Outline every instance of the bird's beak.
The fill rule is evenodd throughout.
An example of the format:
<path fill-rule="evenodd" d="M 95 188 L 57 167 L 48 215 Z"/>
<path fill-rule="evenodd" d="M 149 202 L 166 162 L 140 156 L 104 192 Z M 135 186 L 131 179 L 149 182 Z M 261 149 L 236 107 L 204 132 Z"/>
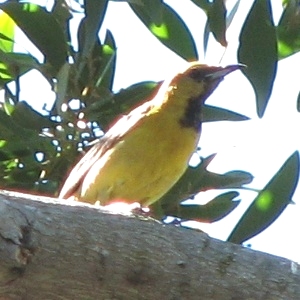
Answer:
<path fill-rule="evenodd" d="M 237 64 L 235 65 L 231 65 L 224 67 L 219 67 L 216 69 L 212 71 L 212 73 L 206 75 L 209 79 L 214 80 L 218 79 L 223 78 L 230 73 L 236 70 L 242 69 L 243 68 L 247 66 L 242 64 Z"/>

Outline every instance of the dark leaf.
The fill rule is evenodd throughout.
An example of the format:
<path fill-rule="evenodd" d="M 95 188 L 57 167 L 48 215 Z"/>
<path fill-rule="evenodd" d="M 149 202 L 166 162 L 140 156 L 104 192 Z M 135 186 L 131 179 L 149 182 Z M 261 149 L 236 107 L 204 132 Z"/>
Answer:
<path fill-rule="evenodd" d="M 229 110 L 223 108 L 206 105 L 204 105 L 203 108 L 203 122 L 225 121 L 242 121 L 249 120 L 249 118 L 245 116 Z"/>
<path fill-rule="evenodd" d="M 208 45 L 210 30 L 208 20 L 207 20 L 205 24 L 204 32 L 203 37 L 203 46 L 204 54 L 206 55 Z"/>
<path fill-rule="evenodd" d="M 9 82 L 13 80 L 16 80 L 22 75 L 30 70 L 35 69 L 39 69 L 39 64 L 35 58 L 28 54 L 20 53 L 7 53 L 0 50 L 0 59 L 1 63 L 0 66 L 2 65 L 3 69 L 0 69 L 0 87 Z"/>
<path fill-rule="evenodd" d="M 69 98 L 68 100 L 67 94 L 69 85 L 69 81 L 71 65 L 67 62 L 60 68 L 60 69 L 57 74 L 56 92 L 56 96 L 55 107 L 57 111 L 60 114 L 62 114 L 62 104 L 68 102 Z"/>
<path fill-rule="evenodd" d="M 235 16 L 239 6 L 240 2 L 240 0 L 237 0 L 233 7 L 229 12 L 226 19 L 226 27 L 228 28 L 231 24 L 233 20 L 234 16 Z"/>
<path fill-rule="evenodd" d="M 255 1 L 247 17 L 240 34 L 240 45 L 238 53 L 239 62 L 244 63 L 248 67 L 241 70 L 247 77 L 253 86 L 256 96 L 257 113 L 259 117 L 262 117 L 264 113 L 272 91 L 273 83 L 277 69 L 277 45 L 276 32 L 272 17 L 271 5 L 269 0 L 260 0 Z"/>
<path fill-rule="evenodd" d="M 112 89 L 115 72 L 116 62 L 116 47 L 114 39 L 112 34 L 108 29 L 104 43 L 102 47 L 101 67 L 99 71 L 99 75 L 96 76 L 96 86 L 102 86 L 107 89 L 111 91 Z M 93 60 L 97 60 L 96 56 Z"/>
<path fill-rule="evenodd" d="M 208 20 L 208 25 L 215 38 L 222 46 L 226 47 L 227 46 L 226 35 L 225 37 L 226 31 L 226 8 L 223 0 L 215 0 L 212 4 L 207 12 Z"/>
<path fill-rule="evenodd" d="M 294 152 L 283 165 L 266 186 L 258 195 L 242 217 L 230 235 L 227 241 L 240 244 L 258 234 L 264 230 L 276 220 L 290 202 L 298 181 L 299 173 L 299 157 L 298 152 Z"/>
<path fill-rule="evenodd" d="M 13 50 L 14 43 L 15 27 L 15 23 L 10 16 L 5 13 L 1 13 L 0 16 L 0 50 L 4 51 L 5 52 L 12 52 Z"/>
<path fill-rule="evenodd" d="M 143 12 L 144 15 L 147 15 L 148 19 L 156 25 L 158 26 L 162 23 L 163 17 L 163 1 L 161 0 L 151 0 L 153 1 L 145 0 L 138 0 L 138 2 L 130 1 L 127 2 L 131 3 L 134 7 L 138 6 L 139 10 Z"/>
<path fill-rule="evenodd" d="M 94 43 L 92 51 L 89 52 L 88 56 L 79 59 L 74 66 L 75 66 L 77 74 L 74 83 L 79 90 L 83 97 L 82 99 L 87 106 L 88 106 L 95 102 L 99 102 L 103 98 L 103 94 L 111 94 L 112 87 L 115 73 L 116 57 L 116 46 L 112 35 L 110 31 L 107 31 L 106 37 L 103 46 L 98 38 Z"/>
<path fill-rule="evenodd" d="M 206 11 L 209 10 L 210 4 L 211 6 L 211 1 L 207 0 L 193 0 L 191 1 L 197 5 L 197 6 Z"/>
<path fill-rule="evenodd" d="M 183 58 L 189 61 L 198 60 L 198 56 L 194 40 L 188 28 L 180 17 L 171 7 L 164 3 L 161 3 L 163 19 L 160 25 L 156 25 L 149 17 L 149 15 L 145 12 L 144 8 L 139 5 L 134 4 L 130 4 L 131 7 L 137 15 L 145 25 L 152 33 L 156 37 L 166 46 Z"/>
<path fill-rule="evenodd" d="M 108 0 L 95 1 L 93 0 L 85 0 L 85 16 L 82 20 L 79 27 L 78 34 L 79 54 L 83 63 L 84 63 L 85 58 L 89 57 L 91 52 L 93 49 L 95 44 L 98 40 L 98 33 L 103 22 L 107 7 L 108 3 Z"/>
<path fill-rule="evenodd" d="M 207 172 L 206 176 L 203 179 L 201 183 L 201 190 L 204 191 L 212 189 L 238 188 L 240 188 L 242 185 L 251 183 L 253 179 L 253 176 L 249 173 L 244 171 L 240 171 L 236 170 L 237 171 L 232 171 L 222 174 L 218 174 L 211 172 Z"/>
<path fill-rule="evenodd" d="M 44 150 L 55 149 L 51 144 L 53 138 L 40 135 L 41 131 L 36 128 L 32 129 L 26 128 L 21 124 L 19 124 L 19 117 L 15 117 L 17 118 L 16 122 L 13 117 L 8 115 L 0 109 L 0 139 L 6 142 L 2 145 L 2 149 L 6 149 L 5 151 L 20 155 L 25 152 L 26 153 L 21 155 L 28 155 L 27 151 L 28 152 L 33 153 L 38 150 L 40 151 Z M 35 121 L 30 124 L 33 126 Z M 33 110 L 30 114 L 34 114 Z M 44 118 L 42 122 L 45 122 Z"/>
<path fill-rule="evenodd" d="M 253 178 L 252 174 L 242 171 L 233 171 L 223 174 L 218 174 L 208 171 L 207 167 L 215 156 L 214 154 L 202 160 L 202 162 L 196 167 L 189 167 L 183 175 L 179 180 L 160 200 L 162 209 L 168 211 L 173 208 L 178 206 L 180 202 L 187 199 L 192 198 L 201 191 L 205 191 L 211 189 L 216 189 L 239 188 L 243 185 L 251 182 Z"/>
<path fill-rule="evenodd" d="M 64 0 L 59 0 L 61 1 L 54 1 L 54 4 L 52 9 L 52 13 L 55 18 L 59 23 L 61 27 L 62 28 L 67 41 L 71 46 L 71 33 L 69 29 L 69 23 L 72 18 L 71 7 L 68 6 Z"/>
<path fill-rule="evenodd" d="M 286 2 L 286 6 L 282 15 L 279 23 L 277 27 L 278 49 L 278 55 L 279 59 L 287 57 L 299 51 L 300 49 L 300 5 L 299 1 L 295 0 L 291 0 Z"/>
<path fill-rule="evenodd" d="M 91 105 L 84 111 L 86 115 L 89 119 L 93 119 L 98 120 L 102 127 L 105 128 L 119 115 L 127 112 L 137 105 L 151 98 L 157 88 L 159 84 L 155 82 L 141 82 L 121 91 L 117 93 L 113 96 L 106 98 L 106 101 L 99 101 L 95 102 Z"/>
<path fill-rule="evenodd" d="M 44 128 L 49 128 L 53 127 L 56 124 L 50 120 L 48 116 L 44 116 L 35 111 L 32 107 L 25 102 L 21 101 L 23 102 L 18 102 L 15 106 L 11 116 L 12 120 L 19 126 L 23 128 L 31 129 L 37 131 L 37 135 Z"/>
<path fill-rule="evenodd" d="M 192 220 L 209 223 L 215 222 L 225 217 L 236 208 L 240 204 L 240 200 L 232 201 L 240 194 L 234 191 L 233 192 L 229 192 L 219 195 L 204 205 L 194 204 L 182 204 L 178 206 L 178 210 L 174 212 L 170 211 L 166 214 L 172 216 L 187 220 Z"/>
<path fill-rule="evenodd" d="M 300 112 L 300 93 L 299 91 L 297 98 L 297 111 Z"/>
<path fill-rule="evenodd" d="M 55 71 L 58 71 L 65 62 L 67 58 L 67 42 L 63 30 L 60 25 L 51 13 L 47 12 L 43 7 L 30 3 L 25 3 L 9 2 L 10 1 L 0 4 L 0 8 L 7 13 L 26 34 L 29 38 L 39 49 L 45 56 L 46 61 L 51 64 Z"/>
<path fill-rule="evenodd" d="M 216 1 L 209 5 L 206 9 L 207 17 L 207 21 L 205 25 L 203 40 L 203 44 L 204 52 L 206 55 L 210 31 L 214 34 L 216 40 L 223 46 L 227 46 L 226 35 L 226 29 L 230 26 L 239 6 L 240 0 L 238 0 L 230 11 L 226 17 L 226 8 L 223 1 Z"/>
<path fill-rule="evenodd" d="M 27 140 L 31 135 L 30 131 L 23 128 L 15 123 L 10 116 L 9 116 L 4 112 L 0 109 L 0 140 L 13 141 L 20 138 Z"/>

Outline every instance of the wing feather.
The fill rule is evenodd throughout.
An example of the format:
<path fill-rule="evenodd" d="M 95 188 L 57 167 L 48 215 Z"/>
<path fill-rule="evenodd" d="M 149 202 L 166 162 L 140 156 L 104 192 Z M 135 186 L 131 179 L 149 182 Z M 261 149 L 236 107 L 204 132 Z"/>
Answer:
<path fill-rule="evenodd" d="M 74 195 L 78 194 L 80 188 L 87 174 L 93 165 L 110 149 L 121 140 L 122 140 L 127 133 L 136 126 L 137 123 L 146 116 L 153 107 L 151 101 L 149 101 L 131 111 L 129 114 L 122 117 L 113 125 L 101 139 L 96 141 L 92 147 L 79 161 L 71 171 L 60 192 L 59 197 L 60 198 L 66 199 Z"/>

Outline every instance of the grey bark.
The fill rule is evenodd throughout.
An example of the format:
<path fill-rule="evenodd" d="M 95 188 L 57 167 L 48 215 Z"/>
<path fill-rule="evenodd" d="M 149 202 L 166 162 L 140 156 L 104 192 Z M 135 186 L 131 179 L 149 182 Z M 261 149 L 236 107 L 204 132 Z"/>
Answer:
<path fill-rule="evenodd" d="M 95 207 L 78 203 L 62 202 L 55 199 L 15 193 L 4 192 L 0 193 L 0 299 L 123 299 L 220 299 L 224 300 L 231 299 L 300 299 L 300 276 L 299 265 L 286 259 L 254 251 L 237 245 L 216 240 L 198 231 L 161 224 L 154 220 L 133 215 L 129 216 L 116 215 Z"/>

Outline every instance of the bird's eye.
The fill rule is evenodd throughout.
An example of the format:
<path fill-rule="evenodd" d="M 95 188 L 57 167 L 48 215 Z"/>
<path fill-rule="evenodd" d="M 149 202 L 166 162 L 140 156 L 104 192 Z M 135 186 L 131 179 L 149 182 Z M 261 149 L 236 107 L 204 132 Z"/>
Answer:
<path fill-rule="evenodd" d="M 207 74 L 208 76 L 211 72 L 211 71 L 206 69 L 200 68 L 193 68 L 189 70 L 188 76 L 196 81 L 198 81 L 199 82 L 207 79 Z"/>

